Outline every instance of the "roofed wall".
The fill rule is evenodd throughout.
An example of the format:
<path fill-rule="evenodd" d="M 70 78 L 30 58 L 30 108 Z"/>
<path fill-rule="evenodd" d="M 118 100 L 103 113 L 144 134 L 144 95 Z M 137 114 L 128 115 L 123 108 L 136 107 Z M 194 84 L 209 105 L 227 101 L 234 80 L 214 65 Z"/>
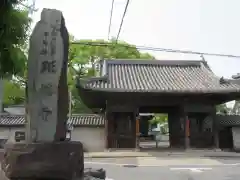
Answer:
<path fill-rule="evenodd" d="M 105 120 L 104 116 L 99 115 L 95 114 L 81 114 L 77 115 L 72 115 L 70 119 L 69 118 L 67 123 L 74 126 L 83 126 L 100 127 L 105 125 Z M 25 119 L 24 115 L 1 115 L 0 118 L 0 126 L 23 126 L 25 123 Z"/>

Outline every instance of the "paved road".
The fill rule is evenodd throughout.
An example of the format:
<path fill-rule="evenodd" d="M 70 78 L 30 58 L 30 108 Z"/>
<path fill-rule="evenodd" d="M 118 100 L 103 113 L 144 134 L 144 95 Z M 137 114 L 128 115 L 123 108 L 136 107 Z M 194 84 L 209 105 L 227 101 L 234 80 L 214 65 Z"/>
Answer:
<path fill-rule="evenodd" d="M 156 164 L 153 163 L 152 167 L 149 162 L 144 164 L 144 162 L 139 163 L 138 158 L 126 158 L 120 162 L 120 161 L 116 159 L 93 159 L 90 161 L 86 159 L 85 167 L 99 168 L 103 168 L 107 171 L 107 175 L 108 179 L 117 180 L 157 180 L 161 179 L 172 180 L 210 180 L 214 179 L 219 180 L 238 180 L 240 176 L 240 159 L 214 159 L 212 162 L 210 158 L 210 160 L 200 164 L 187 164 L 186 161 L 190 163 L 189 159 L 187 160 L 177 158 L 173 158 L 165 159 L 173 162 L 174 163 Z M 128 164 L 132 166 L 123 166 Z M 198 160 L 201 162 L 201 159 Z"/>
<path fill-rule="evenodd" d="M 195 158 L 177 157 L 155 158 L 147 157 L 142 158 L 104 158 L 102 159 L 98 158 L 94 159 L 86 158 L 85 161 L 85 168 L 104 168 L 107 173 L 108 180 L 157 180 L 161 179 L 166 180 L 210 180 L 214 179 L 219 180 L 239 180 L 240 174 L 240 159 L 228 158 L 201 158 L 197 157 Z M 8 180 L 1 176 L 0 180 Z"/>
<path fill-rule="evenodd" d="M 151 166 L 149 167 L 156 166 L 166 166 L 185 165 L 191 165 L 196 166 L 200 165 L 207 166 L 221 166 L 236 165 L 240 164 L 240 158 L 214 158 L 188 157 L 142 157 L 134 158 L 128 157 L 130 158 L 85 158 L 85 160 L 86 164 L 113 165 L 123 166 L 126 165 L 133 165 L 137 166 L 146 167 Z"/>
<path fill-rule="evenodd" d="M 107 171 L 107 175 L 108 179 L 117 180 L 153 180 L 165 179 L 168 180 L 210 180 L 214 179 L 219 180 L 239 180 L 240 174 L 240 167 L 238 166 L 234 166 L 232 167 L 226 166 L 200 167 L 196 168 L 185 166 L 171 167 L 173 168 L 167 167 L 138 167 L 134 168 L 134 167 L 130 168 L 117 166 L 105 165 L 91 165 L 91 167 L 98 168 L 103 168 Z M 90 165 L 85 165 L 88 166 Z"/>

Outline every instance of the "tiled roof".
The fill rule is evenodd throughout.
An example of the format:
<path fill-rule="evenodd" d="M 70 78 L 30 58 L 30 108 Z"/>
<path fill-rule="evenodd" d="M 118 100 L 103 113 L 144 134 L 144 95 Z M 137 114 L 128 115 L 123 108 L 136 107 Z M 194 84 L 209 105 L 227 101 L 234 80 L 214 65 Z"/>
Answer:
<path fill-rule="evenodd" d="M 99 115 L 93 114 L 81 114 L 77 115 L 72 115 L 70 120 L 69 118 L 68 120 L 68 124 L 72 124 L 74 126 L 104 126 L 105 122 L 105 121 L 104 117 Z M 23 115 L 1 115 L 0 118 L 0 126 L 15 126 L 24 125 L 25 121 L 25 119 Z"/>
<path fill-rule="evenodd" d="M 68 121 L 68 123 L 73 125 L 76 126 L 82 126 L 86 125 L 86 126 L 90 125 L 99 126 L 104 126 L 105 122 L 105 120 L 104 116 L 99 115 L 95 114 L 87 114 L 85 115 L 73 115 Z"/>
<path fill-rule="evenodd" d="M 229 127 L 234 126 L 240 126 L 240 116 L 238 115 L 217 115 L 217 120 L 218 120 L 220 125 L 225 126 L 231 126 Z"/>
<path fill-rule="evenodd" d="M 227 81 L 216 76 L 211 70 L 205 61 L 176 61 L 170 60 L 166 61 L 160 60 L 106 60 L 103 64 L 103 78 L 98 78 L 88 79 L 87 81 L 83 81 L 82 86 L 87 89 L 92 89 L 108 91 L 129 92 L 150 92 L 185 93 L 219 93 L 240 92 L 240 85 Z"/>

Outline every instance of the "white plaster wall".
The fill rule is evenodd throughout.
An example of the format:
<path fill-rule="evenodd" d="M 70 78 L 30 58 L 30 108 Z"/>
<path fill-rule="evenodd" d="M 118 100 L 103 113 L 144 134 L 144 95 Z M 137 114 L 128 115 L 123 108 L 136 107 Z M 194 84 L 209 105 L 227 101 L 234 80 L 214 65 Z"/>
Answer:
<path fill-rule="evenodd" d="M 8 139 L 7 143 L 14 143 L 15 141 L 15 131 L 22 131 L 26 130 L 22 127 L 0 127 L 0 139 Z"/>
<path fill-rule="evenodd" d="M 71 136 L 71 140 L 74 141 L 80 141 L 82 142 L 85 149 L 90 152 L 99 151 L 104 151 L 105 147 L 105 129 L 100 127 L 99 128 L 95 127 L 75 127 L 72 132 Z"/>
<path fill-rule="evenodd" d="M 71 136 L 71 140 L 74 141 L 81 141 L 83 144 L 86 150 L 87 150 L 90 152 L 99 151 L 103 151 L 105 148 L 105 130 L 104 128 L 92 127 L 75 127 L 72 132 Z M 15 131 L 23 131 L 26 129 L 23 127 L 0 127 L 0 139 L 8 139 L 7 143 L 15 143 Z"/>
<path fill-rule="evenodd" d="M 233 141 L 233 145 L 235 150 L 239 150 L 240 148 L 240 127 L 232 127 L 232 131 Z"/>

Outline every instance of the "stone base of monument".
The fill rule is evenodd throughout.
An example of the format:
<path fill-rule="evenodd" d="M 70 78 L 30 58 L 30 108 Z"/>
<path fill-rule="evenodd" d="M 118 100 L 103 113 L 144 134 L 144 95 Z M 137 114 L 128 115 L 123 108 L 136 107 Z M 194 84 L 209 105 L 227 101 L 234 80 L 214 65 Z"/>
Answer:
<path fill-rule="evenodd" d="M 42 143 L 20 144 L 15 144 L 10 147 L 6 147 L 4 157 L 2 163 L 2 169 L 5 173 L 5 176 L 10 179 L 50 179 L 67 180 L 71 180 L 77 178 L 83 178 L 84 174 L 84 162 L 83 147 L 80 142 L 62 141 L 63 142 Z"/>

